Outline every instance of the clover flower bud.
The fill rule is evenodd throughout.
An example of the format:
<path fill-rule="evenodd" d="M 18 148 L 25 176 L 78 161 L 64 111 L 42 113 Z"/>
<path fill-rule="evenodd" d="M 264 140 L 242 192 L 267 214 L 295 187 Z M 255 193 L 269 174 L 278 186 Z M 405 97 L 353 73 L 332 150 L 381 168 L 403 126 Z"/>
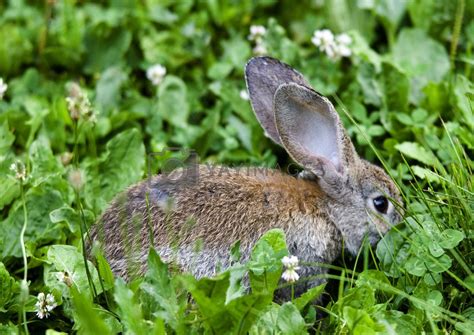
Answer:
<path fill-rule="evenodd" d="M 160 64 L 156 64 L 147 69 L 146 74 L 147 78 L 151 81 L 153 85 L 158 86 L 163 80 L 167 72 L 165 67 Z"/>
<path fill-rule="evenodd" d="M 0 99 L 3 99 L 3 97 L 8 88 L 8 85 L 4 82 L 3 78 L 0 78 Z"/>

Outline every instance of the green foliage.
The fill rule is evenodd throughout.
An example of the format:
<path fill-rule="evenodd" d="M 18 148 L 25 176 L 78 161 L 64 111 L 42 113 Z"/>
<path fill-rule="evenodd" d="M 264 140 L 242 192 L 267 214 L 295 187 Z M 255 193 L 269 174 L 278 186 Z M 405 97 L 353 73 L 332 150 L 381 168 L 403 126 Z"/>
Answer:
<path fill-rule="evenodd" d="M 394 333 L 470 333 L 474 327 L 473 291 L 474 153 L 473 1 L 392 0 L 279 2 L 275 1 L 121 1 L 99 2 L 70 0 L 38 2 L 14 1 L 0 4 L 0 77 L 8 86 L 0 104 L 0 333 L 25 332 L 54 334 L 65 332 L 116 334 L 167 333 L 264 333 L 299 334 L 308 332 L 369 334 Z M 327 286 L 314 287 L 288 302 L 275 301 L 275 291 L 281 287 L 282 257 L 288 253 L 283 231 L 271 230 L 255 245 L 248 263 L 238 264 L 239 242 L 232 249 L 234 265 L 212 278 L 197 279 L 163 262 L 154 250 L 149 251 L 147 275 L 130 283 L 114 277 L 105 258 L 98 252 L 95 262 L 85 262 L 83 244 L 86 232 L 115 195 L 149 174 L 164 168 L 164 157 L 145 154 L 176 146 L 196 151 L 202 161 L 234 165 L 286 166 L 290 160 L 265 137 L 244 94 L 244 65 L 254 53 L 255 41 L 248 38 L 250 25 L 263 24 L 267 31 L 261 42 L 269 55 L 288 63 L 306 76 L 314 88 L 334 101 L 359 154 L 372 162 L 382 162 L 404 193 L 405 221 L 391 230 L 374 250 L 365 247 L 357 259 L 344 259 L 333 267 Z M 311 42 L 313 31 L 326 28 L 351 35 L 351 56 L 332 61 Z M 37 319 L 35 303 L 39 292 L 52 293 L 57 305 L 46 319 Z M 90 101 L 91 111 L 74 113 L 66 97 L 78 98 L 71 82 L 78 83 L 83 107 Z M 157 63 L 166 67 L 166 74 L 157 86 L 147 78 L 147 70 Z M 25 166 L 25 175 L 10 169 L 13 163 Z M 26 220 L 25 243 L 19 239 Z M 21 281 L 26 265 L 28 285 Z M 23 246 L 26 250 L 27 264 L 23 264 Z"/>

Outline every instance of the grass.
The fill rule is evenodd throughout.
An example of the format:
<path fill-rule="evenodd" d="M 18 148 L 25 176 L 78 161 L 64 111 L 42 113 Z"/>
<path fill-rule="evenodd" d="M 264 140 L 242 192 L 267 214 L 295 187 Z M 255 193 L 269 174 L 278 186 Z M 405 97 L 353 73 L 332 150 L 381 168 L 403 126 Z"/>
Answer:
<path fill-rule="evenodd" d="M 238 6 L 216 1 L 95 3 L 70 1 L 35 3 L 15 2 L 0 5 L 0 76 L 7 85 L 0 104 L 0 333 L 158 333 L 341 333 L 368 334 L 471 333 L 474 328 L 473 221 L 474 211 L 473 160 L 474 140 L 472 50 L 474 31 L 472 1 L 436 3 L 426 0 L 395 4 L 393 8 L 349 1 L 301 2 L 298 6 L 285 2 L 245 0 Z M 237 263 L 214 278 L 196 279 L 169 266 L 151 249 L 146 276 L 127 283 L 113 275 L 105 258 L 99 254 L 95 263 L 88 262 L 83 252 L 88 230 L 118 192 L 165 167 L 165 160 L 148 154 L 170 146 L 193 150 L 204 162 L 232 165 L 289 166 L 288 157 L 265 137 L 247 101 L 240 94 L 244 88 L 243 67 L 257 45 L 304 74 L 315 88 L 334 102 L 360 156 L 384 166 L 402 190 L 406 209 L 403 223 L 393 228 L 375 247 L 365 245 L 355 258 L 344 253 L 335 264 L 314 264 L 329 269 L 326 286 L 316 287 L 289 301 L 274 300 L 282 270 L 281 258 L 287 253 L 284 233 L 274 229 L 263 236 L 246 264 Z M 314 31 L 327 28 L 336 34 L 347 33 L 352 39 L 350 56 L 334 60 L 310 42 Z M 44 319 L 38 319 L 37 295 L 52 293 L 57 304 Z M 166 73 L 156 87 L 145 74 L 155 64 L 166 66 Z M 265 25 L 266 33 L 258 40 L 248 40 L 250 25 Z M 252 290 L 244 290 L 240 282 L 247 272 Z M 75 107 L 65 98 L 75 98 Z"/>

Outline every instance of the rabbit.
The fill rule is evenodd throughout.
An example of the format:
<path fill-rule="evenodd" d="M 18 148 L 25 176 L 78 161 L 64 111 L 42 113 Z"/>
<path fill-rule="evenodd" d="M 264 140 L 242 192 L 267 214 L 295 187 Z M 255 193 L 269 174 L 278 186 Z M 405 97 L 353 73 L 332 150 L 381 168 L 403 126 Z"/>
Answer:
<path fill-rule="evenodd" d="M 180 270 L 194 274 L 197 278 L 214 275 L 220 270 L 230 266 L 230 250 L 235 241 L 240 241 L 242 261 L 248 260 L 253 246 L 264 233 L 273 228 L 281 228 L 286 234 L 288 251 L 302 262 L 332 263 L 345 249 L 356 255 L 365 237 L 374 245 L 393 225 L 401 220 L 402 214 L 393 203 L 402 203 L 399 190 L 383 170 L 358 156 L 331 102 L 312 89 L 300 73 L 278 60 L 268 57 L 255 57 L 248 62 L 245 69 L 246 82 L 252 107 L 267 136 L 284 149 L 305 170 L 296 176 L 265 168 L 232 169 L 220 166 L 197 165 L 188 171 L 177 170 L 168 175 L 159 175 L 131 187 L 115 199 L 90 232 L 91 239 L 101 241 L 104 254 L 115 274 L 125 278 L 132 278 L 145 273 L 148 250 L 151 245 L 156 249 L 163 261 L 175 263 Z M 304 282 L 302 290 L 321 284 L 325 269 L 307 265 L 298 270 L 301 277 L 312 277 Z M 196 246 L 199 241 L 201 245 L 200 251 Z"/>

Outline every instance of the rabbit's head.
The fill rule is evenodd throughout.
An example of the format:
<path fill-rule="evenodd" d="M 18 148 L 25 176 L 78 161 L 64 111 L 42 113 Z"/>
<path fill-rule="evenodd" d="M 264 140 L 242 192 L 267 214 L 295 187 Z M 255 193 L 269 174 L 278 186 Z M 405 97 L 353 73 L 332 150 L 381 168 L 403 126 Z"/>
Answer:
<path fill-rule="evenodd" d="M 401 212 L 396 204 L 402 204 L 400 192 L 384 170 L 360 158 L 357 154 L 351 141 L 344 128 L 334 107 L 329 100 L 313 90 L 303 76 L 287 65 L 268 57 L 255 57 L 246 65 L 246 80 L 253 109 L 267 136 L 283 147 L 293 159 L 305 169 L 301 177 L 315 179 L 325 196 L 319 205 L 325 208 L 331 219 L 341 232 L 348 250 L 354 254 L 358 251 L 363 240 L 367 236 L 371 243 L 375 243 L 395 224 L 401 220 Z"/>

